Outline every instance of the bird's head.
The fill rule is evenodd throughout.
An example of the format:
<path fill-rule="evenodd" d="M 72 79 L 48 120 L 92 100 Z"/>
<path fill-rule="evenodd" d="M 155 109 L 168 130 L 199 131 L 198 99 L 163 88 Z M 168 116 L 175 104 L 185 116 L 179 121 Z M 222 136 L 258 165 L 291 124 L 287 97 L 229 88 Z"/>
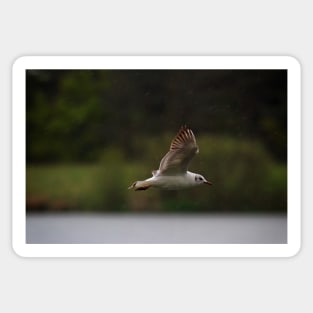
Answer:
<path fill-rule="evenodd" d="M 199 174 L 195 174 L 195 179 L 194 177 L 196 184 L 200 184 L 198 185 L 203 184 L 212 185 L 212 183 L 206 180 L 203 176 Z"/>

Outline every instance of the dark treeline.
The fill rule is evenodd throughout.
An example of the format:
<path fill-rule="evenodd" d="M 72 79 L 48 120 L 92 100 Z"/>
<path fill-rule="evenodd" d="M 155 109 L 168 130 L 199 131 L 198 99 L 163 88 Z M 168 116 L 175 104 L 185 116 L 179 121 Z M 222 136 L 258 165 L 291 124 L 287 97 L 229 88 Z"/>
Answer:
<path fill-rule="evenodd" d="M 197 135 L 223 135 L 241 139 L 255 140 L 261 142 L 274 159 L 280 162 L 286 162 L 287 154 L 287 72 L 283 70 L 28 70 L 26 74 L 27 144 L 27 163 L 46 162 L 87 162 L 97 160 L 106 146 L 119 146 L 129 157 L 136 157 L 133 143 L 143 136 L 152 136 L 156 138 L 164 133 L 174 135 L 182 124 L 186 124 L 192 128 Z"/>

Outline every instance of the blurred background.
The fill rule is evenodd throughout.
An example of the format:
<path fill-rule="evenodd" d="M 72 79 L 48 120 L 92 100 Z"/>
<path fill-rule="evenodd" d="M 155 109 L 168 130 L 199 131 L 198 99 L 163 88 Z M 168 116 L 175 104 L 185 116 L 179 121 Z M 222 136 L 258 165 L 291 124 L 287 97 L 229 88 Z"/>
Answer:
<path fill-rule="evenodd" d="M 27 105 L 27 211 L 86 211 L 123 212 L 127 211 L 198 212 L 250 212 L 256 211 L 287 212 L 287 74 L 285 70 L 27 70 Z M 158 168 L 160 160 L 168 150 L 171 141 L 180 127 L 185 124 L 192 128 L 196 136 L 200 151 L 190 165 L 190 170 L 202 174 L 215 185 L 210 188 L 203 186 L 182 192 L 150 190 L 144 192 L 134 192 L 127 189 L 131 182 L 151 177 L 151 170 Z"/>
<path fill-rule="evenodd" d="M 26 70 L 26 151 L 27 167 L 26 188 L 27 194 L 26 205 L 27 213 L 82 213 L 185 213 L 252 214 L 287 214 L 287 70 Z M 194 131 L 200 151 L 191 164 L 189 170 L 200 173 L 213 183 L 212 188 L 206 185 L 182 191 L 163 191 L 152 188 L 146 191 L 136 192 L 126 189 L 135 181 L 151 177 L 151 171 L 158 168 L 160 160 L 168 150 L 171 141 L 181 126 L 186 124 Z"/>

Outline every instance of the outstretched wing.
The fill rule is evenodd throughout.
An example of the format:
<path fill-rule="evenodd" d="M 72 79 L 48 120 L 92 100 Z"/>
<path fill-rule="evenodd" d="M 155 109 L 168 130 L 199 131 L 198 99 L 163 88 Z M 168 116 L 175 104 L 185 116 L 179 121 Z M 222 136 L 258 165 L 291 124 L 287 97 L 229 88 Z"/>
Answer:
<path fill-rule="evenodd" d="M 171 143 L 169 152 L 164 156 L 160 163 L 158 175 L 175 175 L 184 173 L 187 171 L 189 163 L 195 155 L 195 154 L 199 152 L 195 137 L 191 129 L 190 129 L 185 126 L 183 126 L 175 137 Z"/>

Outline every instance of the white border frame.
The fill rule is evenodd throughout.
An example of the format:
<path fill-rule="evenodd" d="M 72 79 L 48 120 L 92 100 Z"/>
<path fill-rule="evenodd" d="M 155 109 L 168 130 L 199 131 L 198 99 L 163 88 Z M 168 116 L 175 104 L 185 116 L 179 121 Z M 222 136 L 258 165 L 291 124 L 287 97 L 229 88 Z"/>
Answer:
<path fill-rule="evenodd" d="M 19 255 L 25 257 L 287 257 L 294 256 L 300 250 L 301 242 L 301 113 L 301 90 L 300 86 L 301 74 L 300 64 L 295 58 L 287 56 L 25 56 L 16 60 L 13 65 L 13 94 L 12 137 L 13 141 L 12 148 L 12 242 L 14 251 Z M 288 69 L 288 75 L 288 226 L 288 237 L 287 244 L 26 244 L 26 222 L 25 205 L 26 201 L 25 184 L 26 174 L 25 147 L 25 128 L 26 114 L 25 91 L 26 69 Z"/>

